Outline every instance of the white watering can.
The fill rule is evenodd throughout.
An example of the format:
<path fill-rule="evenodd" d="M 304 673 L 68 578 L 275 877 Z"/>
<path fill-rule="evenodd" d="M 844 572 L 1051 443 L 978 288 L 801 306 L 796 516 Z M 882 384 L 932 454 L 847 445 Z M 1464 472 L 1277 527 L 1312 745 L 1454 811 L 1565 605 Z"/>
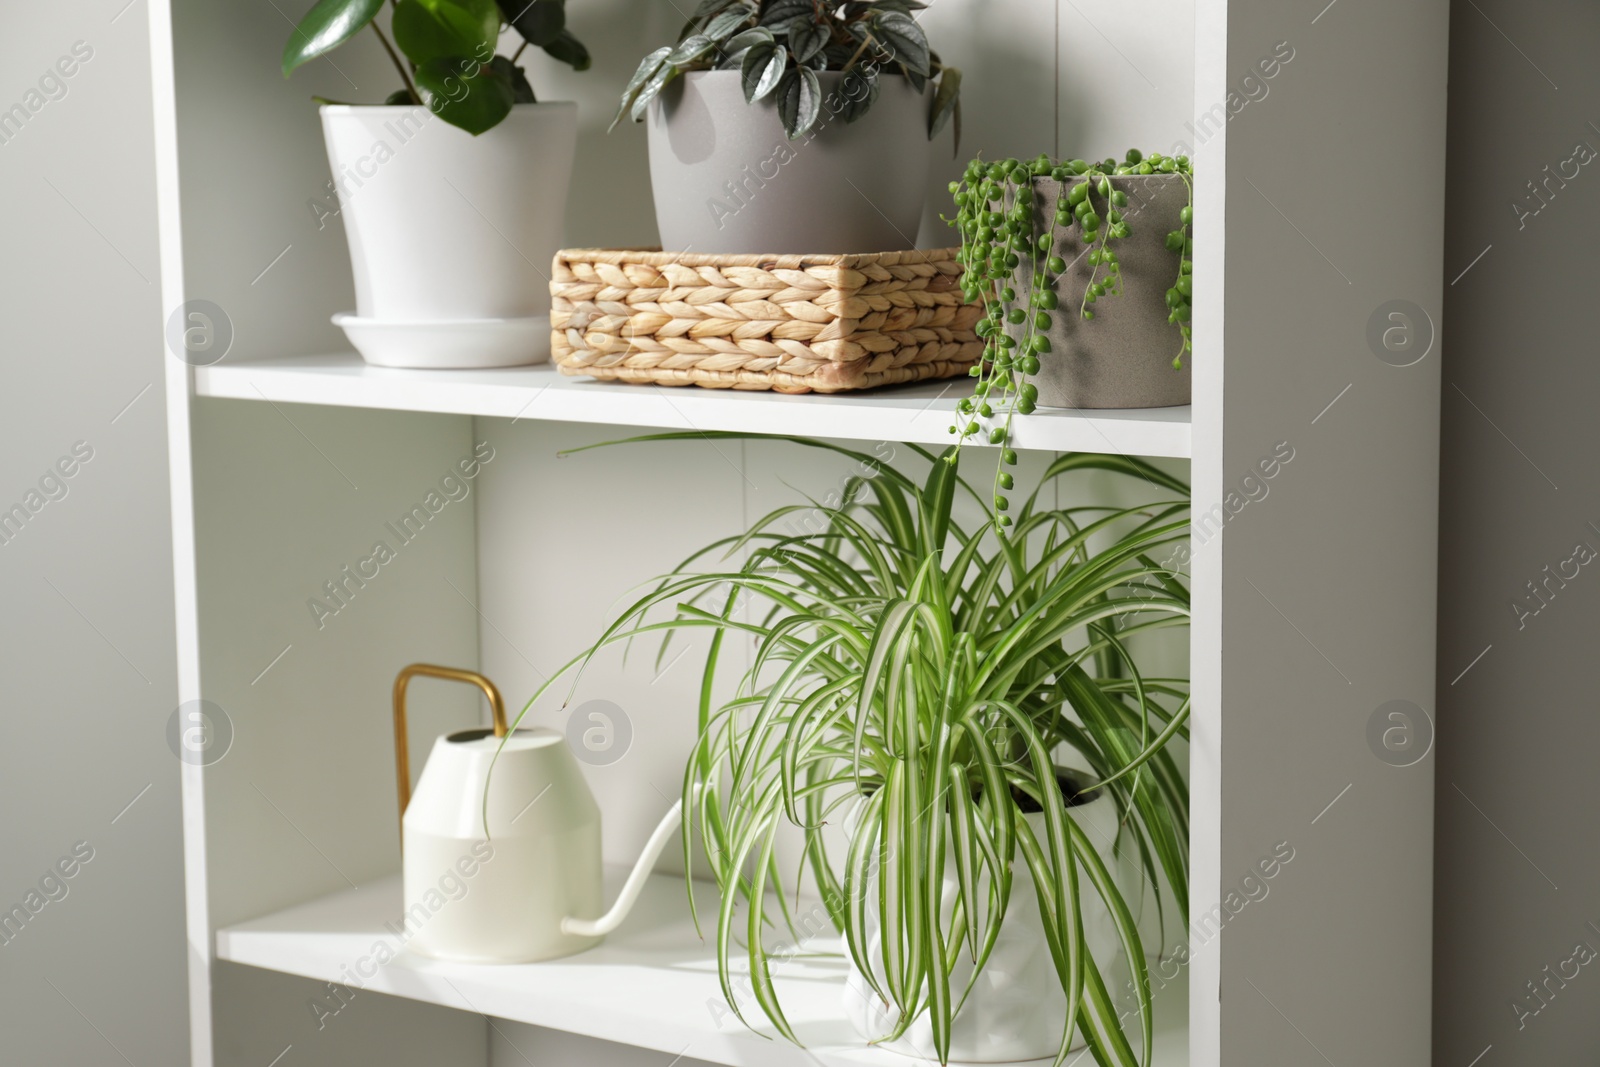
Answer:
<path fill-rule="evenodd" d="M 494 683 L 476 672 L 419 663 L 404 667 L 394 683 L 395 744 L 401 829 L 405 915 L 400 919 L 408 947 L 425 956 L 464 962 L 519 963 L 562 957 L 591 947 L 621 923 L 635 902 L 654 863 L 681 821 L 681 801 L 674 804 L 653 833 L 613 906 L 602 916 L 601 813 L 563 736 L 546 728 L 517 729 L 508 738 L 504 702 Z M 494 729 L 470 729 L 437 738 L 412 795 L 406 729 L 406 693 L 409 680 L 419 675 L 474 684 L 489 698 Z M 484 835 L 486 786 L 488 839 Z"/>

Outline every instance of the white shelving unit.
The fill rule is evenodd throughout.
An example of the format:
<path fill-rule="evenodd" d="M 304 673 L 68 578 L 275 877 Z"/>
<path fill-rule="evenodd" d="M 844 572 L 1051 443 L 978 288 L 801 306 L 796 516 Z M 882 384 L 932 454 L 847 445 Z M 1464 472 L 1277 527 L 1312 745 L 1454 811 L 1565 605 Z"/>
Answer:
<path fill-rule="evenodd" d="M 387 687 L 402 664 L 425 659 L 483 669 L 515 700 L 585 639 L 627 588 L 776 506 L 838 487 L 845 466 L 759 441 L 691 440 L 558 457 L 559 451 L 648 429 L 806 435 L 844 440 L 886 459 L 904 444 L 943 445 L 960 381 L 834 398 L 605 386 L 538 368 L 466 374 L 369 369 L 346 351 L 328 316 L 353 304 L 343 233 L 306 208 L 326 196 L 327 165 L 310 96 L 381 98 L 391 77 L 379 49 L 349 48 L 282 81 L 277 53 L 308 0 L 282 5 L 150 0 L 164 308 L 203 298 L 223 308 L 234 336 L 227 358 L 212 366 L 166 365 L 181 699 L 220 706 L 233 736 L 224 759 L 182 769 L 193 1065 L 505 1064 L 576 1057 L 590 1063 L 899 1064 L 901 1057 L 856 1048 L 837 1013 L 838 975 L 819 962 L 784 971 L 779 983 L 812 1048 L 770 1041 L 707 1009 L 720 995 L 707 947 L 689 929 L 676 879 L 659 875 L 636 914 L 598 950 L 550 964 L 498 968 L 434 964 L 401 954 L 330 1019 L 313 1007 L 360 961 L 398 901 Z M 1190 892 L 1195 929 L 1170 936 L 1185 964 L 1159 1000 L 1156 1067 L 1272 1067 L 1297 1061 L 1412 1067 L 1428 1062 L 1431 948 L 1432 762 L 1399 769 L 1375 757 L 1366 737 L 1373 712 L 1394 698 L 1432 710 L 1439 355 L 1395 368 L 1368 348 L 1369 319 L 1388 300 L 1409 300 L 1439 321 L 1447 4 L 1293 6 L 1261 0 L 1127 0 L 1113 9 L 1039 0 L 939 0 L 921 15 L 946 60 L 965 69 L 966 155 L 1108 154 L 1131 145 L 1193 154 L 1198 167 L 1193 410 L 1035 413 L 1017 431 L 1025 466 L 1067 449 L 1149 456 L 1189 472 L 1194 486 Z M 533 62 L 542 95 L 578 99 L 583 119 L 567 240 L 575 245 L 640 245 L 653 233 L 641 131 L 602 133 L 618 83 L 682 18 L 654 0 L 573 0 L 568 18 L 596 55 L 596 70 L 576 76 Z M 628 862 L 672 794 L 693 725 L 691 668 L 609 668 L 601 696 L 628 709 L 635 737 L 625 760 L 587 769 L 605 818 L 607 862 Z M 491 458 L 376 578 L 345 590 L 330 618 L 307 609 L 409 507 L 474 450 Z M 413 744 L 477 714 L 461 695 L 418 685 Z M 1280 845 L 1294 850 L 1263 896 L 1245 879 Z M 1260 460 L 1292 455 L 1261 493 Z M 1374 185 L 1372 161 L 1405 180 Z M 921 240 L 943 241 L 932 207 Z M 950 174 L 931 176 L 935 206 Z"/>
<path fill-rule="evenodd" d="M 856 1067 L 902 1063 L 903 1057 L 864 1049 L 840 1013 L 839 989 L 844 973 L 843 963 L 808 959 L 779 964 L 775 983 L 788 1019 L 806 1045 L 802 1050 L 778 1038 L 747 991 L 738 1005 L 759 1029 L 749 1030 L 733 1015 L 717 976 L 715 945 L 698 937 L 684 904 L 684 885 L 680 878 L 654 874 L 626 926 L 595 950 L 547 964 L 501 967 L 452 964 L 404 954 L 376 971 L 362 989 L 368 990 L 735 1067 Z M 217 958 L 328 982 L 351 983 L 354 963 L 369 955 L 375 942 L 399 943 L 383 924 L 402 908 L 398 876 L 347 890 L 217 932 Z M 1165 1065 L 1187 1062 L 1186 985 L 1181 977 L 1159 986 L 1156 1062 Z M 608 892 L 615 894 L 628 871 L 619 867 L 608 872 Z M 708 885 L 698 896 L 701 908 L 715 907 L 715 894 Z M 748 990 L 747 982 L 736 980 L 735 992 Z"/>
<path fill-rule="evenodd" d="M 222 363 L 196 370 L 195 387 L 199 396 L 468 415 L 534 421 L 573 422 L 656 429 L 778 434 L 872 441 L 903 441 L 943 447 L 948 444 L 957 400 L 971 391 L 966 379 L 885 388 L 862 394 L 787 396 L 781 394 L 648 386 L 624 386 L 565 376 L 549 365 L 505 370 L 415 373 L 368 366 L 352 353 Z M 1053 451 L 1086 451 L 1161 457 L 1190 456 L 1189 407 L 1160 409 L 1099 411 L 1048 410 L 1021 420 L 1015 434 L 1016 448 Z"/>

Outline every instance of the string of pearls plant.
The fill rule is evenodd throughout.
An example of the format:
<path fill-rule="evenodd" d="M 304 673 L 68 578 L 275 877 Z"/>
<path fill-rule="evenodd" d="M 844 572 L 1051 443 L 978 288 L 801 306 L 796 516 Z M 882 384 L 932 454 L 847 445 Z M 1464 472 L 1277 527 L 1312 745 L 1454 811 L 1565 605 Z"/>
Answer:
<path fill-rule="evenodd" d="M 1115 244 L 1131 236 L 1128 194 L 1111 180 L 1126 175 L 1177 175 L 1183 180 L 1190 202 L 1181 211 L 1181 225 L 1167 234 L 1164 243 L 1173 256 L 1174 282 L 1165 292 L 1169 320 L 1181 340 L 1172 365 L 1179 369 L 1184 354 L 1191 351 L 1192 237 L 1192 168 L 1187 156 L 1172 157 L 1130 150 L 1123 159 L 1053 161 L 1043 154 L 1033 160 L 970 161 L 962 179 L 949 185 L 958 213 L 947 221 L 960 231 L 964 294 L 969 302 L 981 302 L 986 309 L 975 330 L 985 341 L 984 358 L 968 372 L 977 380 L 972 396 L 959 401 L 957 421 L 949 430 L 961 443 L 985 433 L 989 443 L 1002 446 L 993 495 L 997 523 L 1011 525 L 1005 492 L 1013 487 L 1013 476 L 1003 468 L 1017 464 L 1017 455 L 1009 445 L 1014 416 L 1036 410 L 1038 389 L 1030 380 L 1052 351 L 1048 331 L 1063 311 L 1092 321 L 1097 300 L 1122 294 L 1121 266 Z M 1069 268 L 1066 239 L 1073 229 L 1091 270 L 1081 294 L 1066 294 L 1058 283 Z M 1034 179 L 1054 179 L 1062 189 L 1052 221 L 1040 227 Z"/>

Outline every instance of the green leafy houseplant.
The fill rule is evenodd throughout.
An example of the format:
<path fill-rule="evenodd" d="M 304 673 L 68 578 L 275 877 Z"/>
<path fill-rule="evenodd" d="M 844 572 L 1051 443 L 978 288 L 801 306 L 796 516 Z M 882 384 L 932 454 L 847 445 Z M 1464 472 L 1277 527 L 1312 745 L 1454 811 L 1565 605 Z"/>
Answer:
<path fill-rule="evenodd" d="M 613 126 L 626 115 L 641 121 L 651 100 L 685 71 L 739 70 L 747 103 L 774 96 L 786 132 L 791 141 L 814 129 L 822 113 L 823 93 L 818 71 L 852 72 L 855 78 L 846 80 L 838 107 L 829 109 L 851 123 L 869 110 L 878 92 L 878 79 L 885 74 L 906 77 L 919 93 L 930 83 L 936 86 L 927 121 L 930 140 L 953 115 L 958 141 L 960 71 L 943 65 L 913 15 L 928 5 L 909 0 L 703 0 L 684 27 L 675 46 L 664 46 L 646 56 L 625 88 Z"/>
<path fill-rule="evenodd" d="M 581 72 L 591 65 L 588 50 L 565 26 L 565 0 L 396 0 L 392 0 L 391 42 L 377 20 L 384 0 L 319 0 L 294 30 L 283 51 L 282 68 L 285 78 L 300 65 L 340 47 L 369 25 L 396 68 L 403 85 L 386 99 L 387 104 L 427 105 L 440 118 L 475 135 L 493 127 L 505 118 L 514 104 L 536 102 L 534 91 L 517 59 L 530 43 Z M 511 58 L 495 53 L 502 23 L 514 26 L 525 42 Z"/>
<path fill-rule="evenodd" d="M 1190 193 L 1178 228 L 1165 234 L 1165 246 L 1172 255 L 1172 283 L 1164 295 L 1178 347 L 1172 366 L 1179 368 L 1184 354 L 1191 351 L 1192 239 L 1192 168 L 1187 156 L 1170 157 L 1130 150 L 1122 161 L 1052 161 L 1044 154 L 1033 160 L 970 161 L 962 179 L 950 184 L 957 212 L 950 222 L 960 233 L 964 291 L 969 302 L 983 302 L 986 311 L 976 330 L 986 341 L 985 358 L 968 373 L 977 379 L 973 396 L 959 401 L 957 424 L 950 429 L 962 442 L 984 433 L 992 444 L 1008 442 L 1013 416 L 1034 411 L 1039 390 L 1029 380 L 1051 356 L 1048 332 L 1056 314 L 1070 314 L 1092 321 L 1096 300 L 1121 295 L 1121 268 L 1116 246 L 1139 224 L 1117 179 L 1135 175 L 1175 175 Z M 1081 293 L 1063 293 L 1060 280 L 1071 265 L 1062 255 L 1063 238 L 1073 231 L 1092 270 Z M 1063 193 L 1052 218 L 1039 225 L 1035 197 L 1035 179 L 1059 182 Z M 1003 511 L 1004 499 L 997 483 L 994 504 Z"/>
<path fill-rule="evenodd" d="M 963 952 L 980 972 L 996 942 L 1019 867 L 1037 888 L 1038 913 L 1067 1008 L 1058 1061 L 1065 1058 L 1075 1025 L 1102 1064 L 1126 1067 L 1151 1059 L 1150 978 L 1131 906 L 1075 819 L 1058 777 L 1057 754 L 1067 753 L 1115 799 L 1122 829 L 1120 843 L 1154 885 L 1170 885 L 1187 925 L 1187 792 L 1167 742 L 1187 735 L 1187 682 L 1142 675 L 1128 643 L 1138 635 L 1188 623 L 1188 590 L 1153 561 L 1187 536 L 1188 490 L 1182 482 L 1137 459 L 1072 453 L 1052 462 L 1006 528 L 990 521 L 966 530 L 954 515 L 958 499 L 987 504 L 961 477 L 955 447 L 938 456 L 916 447 L 922 480 L 839 446 L 797 438 L 800 445 L 836 452 L 860 464 L 836 506 L 800 505 L 774 510 L 745 533 L 709 544 L 629 606 L 594 644 L 537 691 L 522 713 L 569 671 L 573 690 L 592 655 L 609 645 L 651 635 L 710 634 L 699 703 L 699 737 L 683 776 L 685 866 L 692 875 L 698 839 L 722 894 L 716 924 L 719 970 L 728 1003 L 737 1007 L 732 962 L 739 917 L 755 998 L 772 1025 L 794 1041 L 772 981 L 768 928 L 791 918 L 773 848 L 781 826 L 799 828 L 807 866 L 856 966 L 897 1020 L 891 1040 L 926 1012 L 941 1061 L 949 1057 L 951 1023 L 972 989 L 950 978 Z M 1105 903 L 1132 971 L 1142 1030 L 1142 1057 L 1121 1029 L 1114 993 L 1085 944 L 1081 908 L 1094 897 Z M 1048 506 L 1057 478 L 1088 469 L 1144 480 L 1172 497 L 1144 507 Z M 753 658 L 731 698 L 717 699 L 726 643 L 753 638 Z M 848 828 L 848 848 L 831 852 L 824 830 L 831 820 Z M 956 875 L 961 891 L 953 908 L 940 906 L 946 872 Z M 868 944 L 869 908 L 882 931 L 881 951 Z M 735 436 L 727 434 L 657 434 L 636 441 Z M 1042 812 L 1046 832 L 1036 835 L 1025 814 Z"/>

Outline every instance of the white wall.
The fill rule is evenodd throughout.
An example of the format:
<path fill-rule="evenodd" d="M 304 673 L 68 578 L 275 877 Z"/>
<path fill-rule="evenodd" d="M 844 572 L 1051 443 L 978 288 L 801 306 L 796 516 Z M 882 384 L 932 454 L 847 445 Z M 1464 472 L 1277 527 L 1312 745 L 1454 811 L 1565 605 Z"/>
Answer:
<path fill-rule="evenodd" d="M 8 125 L 0 136 L 0 196 L 7 205 L 0 257 L 0 509 L 19 503 L 78 441 L 93 454 L 0 550 L 0 693 L 0 909 L 17 905 L 80 840 L 93 855 L 0 951 L 0 1059 L 9 1064 L 175 1064 L 188 1061 L 177 762 L 164 736 L 176 703 L 166 466 L 146 12 L 139 0 L 90 0 L 84 3 L 8 5 L 0 52 L 0 108 L 37 106 L 20 131 Z M 71 78 L 40 82 L 77 45 Z"/>

